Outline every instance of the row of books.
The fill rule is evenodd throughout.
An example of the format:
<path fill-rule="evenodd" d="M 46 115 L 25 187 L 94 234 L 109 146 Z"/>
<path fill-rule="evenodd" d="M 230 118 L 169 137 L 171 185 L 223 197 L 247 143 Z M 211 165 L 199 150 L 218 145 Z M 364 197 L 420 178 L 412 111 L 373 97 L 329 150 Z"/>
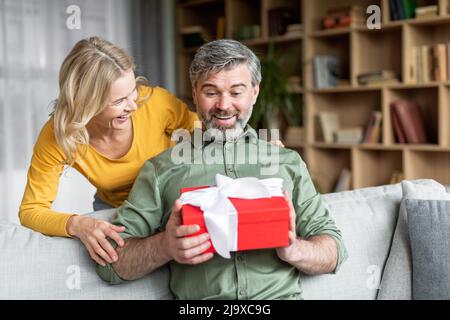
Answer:
<path fill-rule="evenodd" d="M 359 126 L 349 127 L 340 127 L 338 114 L 334 112 L 318 112 L 317 117 L 321 135 L 320 139 L 326 143 L 351 144 L 367 143 L 369 144 L 380 143 L 381 139 L 382 112 L 376 110 L 371 112 L 369 121 L 363 134 L 363 127 Z M 413 101 L 403 99 L 391 103 L 390 108 L 391 120 L 396 143 L 406 144 L 425 144 L 430 142 L 428 135 L 424 114 L 420 106 Z"/>
<path fill-rule="evenodd" d="M 398 143 L 403 143 L 424 144 L 429 142 L 425 120 L 423 112 L 420 106 L 413 101 L 407 100 L 400 100 L 391 103 L 390 107 L 391 109 L 391 119 L 394 132 L 395 140 Z"/>
<path fill-rule="evenodd" d="M 410 71 L 411 73 L 411 79 L 413 83 L 419 83 L 437 81 L 446 81 L 450 80 L 450 43 L 446 44 L 440 43 L 442 44 L 428 45 L 416 46 L 412 48 L 412 55 Z"/>
<path fill-rule="evenodd" d="M 411 19 L 415 17 L 415 13 L 417 5 L 416 0 L 391 0 L 389 1 L 390 9 L 391 20 L 398 20 Z"/>
<path fill-rule="evenodd" d="M 391 21 L 400 20 L 416 18 L 418 19 L 435 17 L 438 16 L 439 6 L 436 4 L 429 3 L 431 5 L 417 6 L 417 0 L 390 0 L 390 11 Z"/>
<path fill-rule="evenodd" d="M 320 136 L 321 140 L 326 143 L 348 144 L 371 143 L 379 143 L 381 136 L 381 128 L 382 114 L 378 111 L 372 111 L 369 122 L 365 128 L 361 126 L 343 127 L 340 126 L 338 113 L 332 112 L 320 112 L 317 114 Z"/>

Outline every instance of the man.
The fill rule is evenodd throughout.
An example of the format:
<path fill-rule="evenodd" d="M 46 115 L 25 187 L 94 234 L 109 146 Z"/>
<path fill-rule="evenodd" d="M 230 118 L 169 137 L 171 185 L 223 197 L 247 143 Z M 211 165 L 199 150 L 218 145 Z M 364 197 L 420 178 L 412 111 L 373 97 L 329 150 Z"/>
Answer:
<path fill-rule="evenodd" d="M 233 40 L 218 40 L 200 47 L 190 67 L 193 99 L 204 130 L 214 129 L 217 134 L 212 138 L 205 135 L 206 141 L 182 142 L 183 156 L 178 156 L 173 148 L 146 162 L 139 175 L 127 200 L 118 210 L 118 216 L 114 223 L 126 227 L 126 231 L 120 235 L 126 240 L 124 247 L 118 248 L 119 260 L 105 267 L 98 266 L 97 272 L 105 281 L 116 283 L 141 277 L 170 262 L 171 274 L 170 288 L 177 299 L 301 299 L 301 288 L 298 282 L 299 271 L 310 274 L 335 272 L 347 256 L 340 232 L 322 204 L 320 196 L 314 188 L 304 163 L 296 152 L 275 146 L 257 138 L 256 132 L 247 124 L 258 95 L 261 77 L 259 60 L 247 47 Z M 199 227 L 195 225 L 181 226 L 181 215 L 180 188 L 213 185 L 216 173 L 232 177 L 282 178 L 291 213 L 290 245 L 281 248 L 233 252 L 229 260 L 215 254 L 203 252 L 211 246 L 209 233 L 185 238 L 198 231 Z M 255 162 L 249 161 L 255 153 L 259 156 Z M 277 170 L 265 171 L 275 163 Z"/>

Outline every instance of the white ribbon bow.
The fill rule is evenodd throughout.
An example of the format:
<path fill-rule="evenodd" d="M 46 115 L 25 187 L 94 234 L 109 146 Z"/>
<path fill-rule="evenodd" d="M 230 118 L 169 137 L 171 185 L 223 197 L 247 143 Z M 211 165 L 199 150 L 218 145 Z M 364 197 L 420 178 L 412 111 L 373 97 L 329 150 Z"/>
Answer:
<path fill-rule="evenodd" d="M 282 188 L 283 180 L 280 178 L 273 178 L 260 180 L 253 177 L 249 177 L 234 179 L 218 174 L 215 175 L 216 187 L 213 187 L 186 192 L 182 194 L 180 199 L 183 204 L 189 204 L 198 207 L 203 211 L 204 215 L 205 224 L 210 235 L 212 243 L 218 254 L 225 258 L 230 258 L 230 251 L 237 251 L 237 241 L 238 215 L 236 209 L 228 198 L 254 199 L 267 198 L 278 196 L 283 196 Z"/>

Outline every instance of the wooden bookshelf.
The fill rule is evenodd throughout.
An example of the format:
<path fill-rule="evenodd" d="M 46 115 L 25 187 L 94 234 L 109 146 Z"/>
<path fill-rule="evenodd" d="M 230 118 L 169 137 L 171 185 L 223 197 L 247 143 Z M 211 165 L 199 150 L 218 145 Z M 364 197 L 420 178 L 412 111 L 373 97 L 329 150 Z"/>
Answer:
<path fill-rule="evenodd" d="M 304 142 L 294 145 L 306 162 L 313 178 L 320 185 L 322 192 L 331 192 L 342 170 L 347 167 L 352 172 L 352 188 L 356 188 L 388 184 L 394 172 L 402 172 L 406 179 L 431 178 L 445 184 L 450 184 L 450 81 L 418 83 L 411 81 L 410 69 L 412 61 L 412 47 L 450 42 L 450 0 L 434 0 L 435 4 L 439 5 L 439 15 L 431 18 L 391 21 L 389 0 L 319 0 L 315 1 L 299 0 L 242 0 L 198 1 L 184 1 L 178 5 L 178 28 L 194 25 L 202 25 L 214 34 L 218 17 L 224 15 L 226 23 L 225 37 L 233 39 L 238 29 L 248 25 L 260 25 L 260 35 L 254 39 L 241 40 L 259 55 L 264 55 L 270 42 L 275 42 L 278 52 L 289 54 L 296 51 L 295 66 L 285 70 L 288 75 L 301 74 L 303 87 L 295 92 L 303 99 L 303 123 L 306 137 Z M 333 144 L 321 142 L 315 115 L 322 111 L 337 112 L 342 127 L 367 126 L 372 111 L 380 111 L 382 115 L 381 140 L 375 144 Z M 390 113 L 390 102 L 405 98 L 416 101 L 423 108 L 430 142 L 424 145 L 400 144 L 395 142 Z M 363 25 L 321 31 L 320 22 L 328 10 L 346 5 L 380 6 L 382 17 L 380 30 L 370 30 Z M 340 57 L 342 78 L 347 79 L 347 84 L 325 89 L 315 89 L 312 62 L 314 55 L 331 54 Z M 303 26 L 303 33 L 292 36 L 269 36 L 269 26 L 268 9 L 288 6 L 299 14 L 299 21 Z M 180 36 L 178 41 L 178 67 L 179 73 L 178 96 L 189 97 L 191 91 L 188 76 L 188 68 L 196 48 L 183 49 Z M 358 85 L 357 75 L 377 69 L 392 69 L 399 75 L 399 84 L 381 85 L 371 87 Z M 433 1 L 417 0 L 419 5 Z M 207 10 L 208 18 L 202 17 Z"/>

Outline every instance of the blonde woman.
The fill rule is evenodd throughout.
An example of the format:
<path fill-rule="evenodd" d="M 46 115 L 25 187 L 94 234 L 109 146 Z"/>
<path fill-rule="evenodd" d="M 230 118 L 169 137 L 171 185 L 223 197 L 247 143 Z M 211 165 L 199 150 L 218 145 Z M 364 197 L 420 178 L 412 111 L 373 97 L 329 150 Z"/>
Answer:
<path fill-rule="evenodd" d="M 85 245 L 92 259 L 102 265 L 116 261 L 117 253 L 106 238 L 111 238 L 121 247 L 124 243 L 118 234 L 124 230 L 107 222 L 81 215 L 52 211 L 51 205 L 56 196 L 60 177 L 65 165 L 72 166 L 87 178 L 97 189 L 94 205 L 94 210 L 110 207 L 119 207 L 126 198 L 144 162 L 171 146 L 170 134 L 177 128 L 192 130 L 196 115 L 188 111 L 187 107 L 167 91 L 159 87 L 151 88 L 145 85 L 142 78 L 135 78 L 133 59 L 121 49 L 109 42 L 97 37 L 93 37 L 78 42 L 65 59 L 60 70 L 59 81 L 60 92 L 54 106 L 54 110 L 49 120 L 42 129 L 35 146 L 19 214 L 22 225 L 47 235 L 79 238 Z"/>

